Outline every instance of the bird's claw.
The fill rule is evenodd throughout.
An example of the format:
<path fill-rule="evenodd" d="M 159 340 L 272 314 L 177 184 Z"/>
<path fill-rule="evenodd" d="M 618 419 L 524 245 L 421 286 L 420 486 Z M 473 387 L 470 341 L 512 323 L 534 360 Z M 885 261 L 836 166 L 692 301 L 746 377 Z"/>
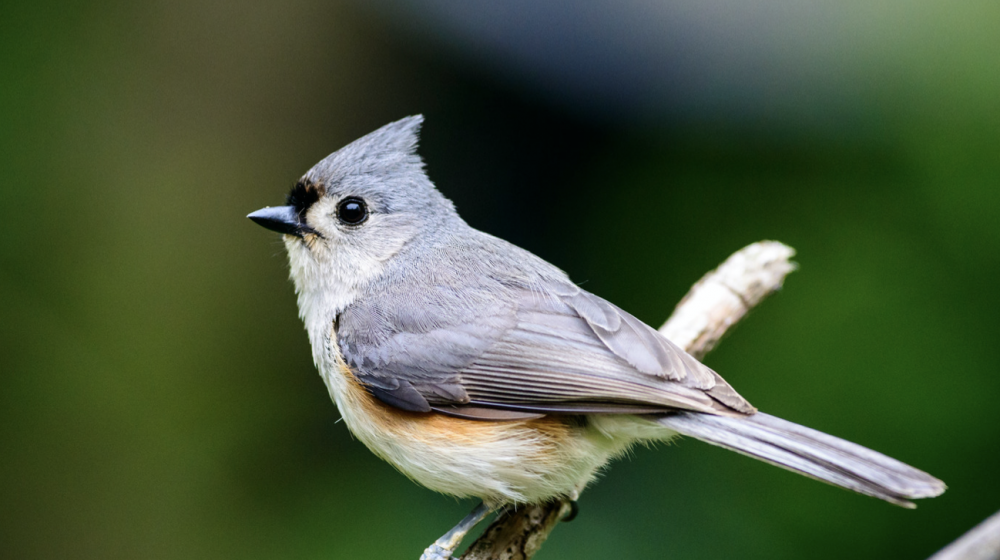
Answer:
<path fill-rule="evenodd" d="M 471 529 L 491 513 L 492 509 L 483 502 L 457 525 L 427 548 L 421 556 L 419 560 L 450 560 L 454 552 Z"/>
<path fill-rule="evenodd" d="M 454 551 L 454 548 L 447 548 L 446 546 L 442 546 L 437 542 L 435 542 L 424 551 L 419 560 L 450 560 Z"/>

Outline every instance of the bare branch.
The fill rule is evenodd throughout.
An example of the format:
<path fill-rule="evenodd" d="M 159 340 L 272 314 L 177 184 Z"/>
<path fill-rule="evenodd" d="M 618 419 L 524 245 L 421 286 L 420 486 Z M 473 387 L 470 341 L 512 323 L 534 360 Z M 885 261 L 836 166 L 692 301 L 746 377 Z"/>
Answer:
<path fill-rule="evenodd" d="M 545 504 L 523 506 L 514 511 L 506 511 L 500 514 L 479 539 L 471 545 L 466 554 L 462 556 L 462 560 L 526 560 L 531 558 L 540 548 L 551 532 L 572 509 L 567 500 L 555 500 Z"/>
<path fill-rule="evenodd" d="M 1000 560 L 1000 512 L 997 512 L 934 555 L 928 560 Z"/>
<path fill-rule="evenodd" d="M 767 296 L 780 288 L 786 275 L 796 268 L 789 259 L 794 255 L 794 250 L 778 242 L 762 241 L 748 246 L 729 257 L 723 264 L 700 279 L 680 302 L 669 320 L 660 329 L 661 333 L 699 359 L 709 352 L 726 333 Z M 556 500 L 547 504 L 523 506 L 515 510 L 502 513 L 476 542 L 472 544 L 462 558 L 466 560 L 528 560 L 535 554 L 551 532 L 572 508 L 567 500 Z"/>
<path fill-rule="evenodd" d="M 750 245 L 735 253 L 717 268 L 701 278 L 680 302 L 667 322 L 658 331 L 692 355 L 700 359 L 704 357 L 732 327 L 765 298 L 782 287 L 784 278 L 797 267 L 790 259 L 795 253 L 792 248 L 775 241 L 763 241 Z"/>

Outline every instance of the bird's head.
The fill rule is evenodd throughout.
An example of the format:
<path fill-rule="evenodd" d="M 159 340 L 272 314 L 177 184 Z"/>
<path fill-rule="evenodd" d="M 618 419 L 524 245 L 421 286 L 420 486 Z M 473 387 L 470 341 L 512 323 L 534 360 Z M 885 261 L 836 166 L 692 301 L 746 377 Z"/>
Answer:
<path fill-rule="evenodd" d="M 320 161 L 299 180 L 288 194 L 285 206 L 263 208 L 247 216 L 261 226 L 281 233 L 289 255 L 291 275 L 299 295 L 300 311 L 304 317 L 314 307 L 342 309 L 383 272 L 388 262 L 410 243 L 430 236 L 444 224 L 454 223 L 458 218 L 452 203 L 439 193 L 427 176 L 416 150 L 422 116 L 416 115 L 391 123 L 349 144 Z"/>

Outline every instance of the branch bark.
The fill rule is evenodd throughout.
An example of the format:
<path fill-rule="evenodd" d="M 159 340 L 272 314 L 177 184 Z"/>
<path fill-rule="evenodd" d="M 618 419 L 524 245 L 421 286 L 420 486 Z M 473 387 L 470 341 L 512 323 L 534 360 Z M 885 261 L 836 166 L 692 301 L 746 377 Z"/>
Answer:
<path fill-rule="evenodd" d="M 659 329 L 662 334 L 694 356 L 700 359 L 755 306 L 772 293 L 781 288 L 785 276 L 796 268 L 790 260 L 795 251 L 779 242 L 763 241 L 748 246 L 735 253 L 717 268 L 700 279 L 680 302 L 667 322 Z M 523 506 L 517 509 L 503 512 L 469 548 L 461 558 L 465 560 L 528 560 L 535 554 L 557 525 L 572 509 L 568 500 L 562 499 L 543 504 Z"/>

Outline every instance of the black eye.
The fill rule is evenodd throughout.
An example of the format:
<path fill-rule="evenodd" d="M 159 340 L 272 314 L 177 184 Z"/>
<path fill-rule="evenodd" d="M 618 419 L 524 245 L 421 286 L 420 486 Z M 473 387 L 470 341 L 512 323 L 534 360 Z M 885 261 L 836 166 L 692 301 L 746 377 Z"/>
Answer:
<path fill-rule="evenodd" d="M 338 204 L 337 211 L 337 217 L 342 223 L 350 225 L 356 225 L 360 224 L 366 220 L 368 216 L 368 212 L 366 204 L 361 198 L 351 197 L 343 200 Z"/>

